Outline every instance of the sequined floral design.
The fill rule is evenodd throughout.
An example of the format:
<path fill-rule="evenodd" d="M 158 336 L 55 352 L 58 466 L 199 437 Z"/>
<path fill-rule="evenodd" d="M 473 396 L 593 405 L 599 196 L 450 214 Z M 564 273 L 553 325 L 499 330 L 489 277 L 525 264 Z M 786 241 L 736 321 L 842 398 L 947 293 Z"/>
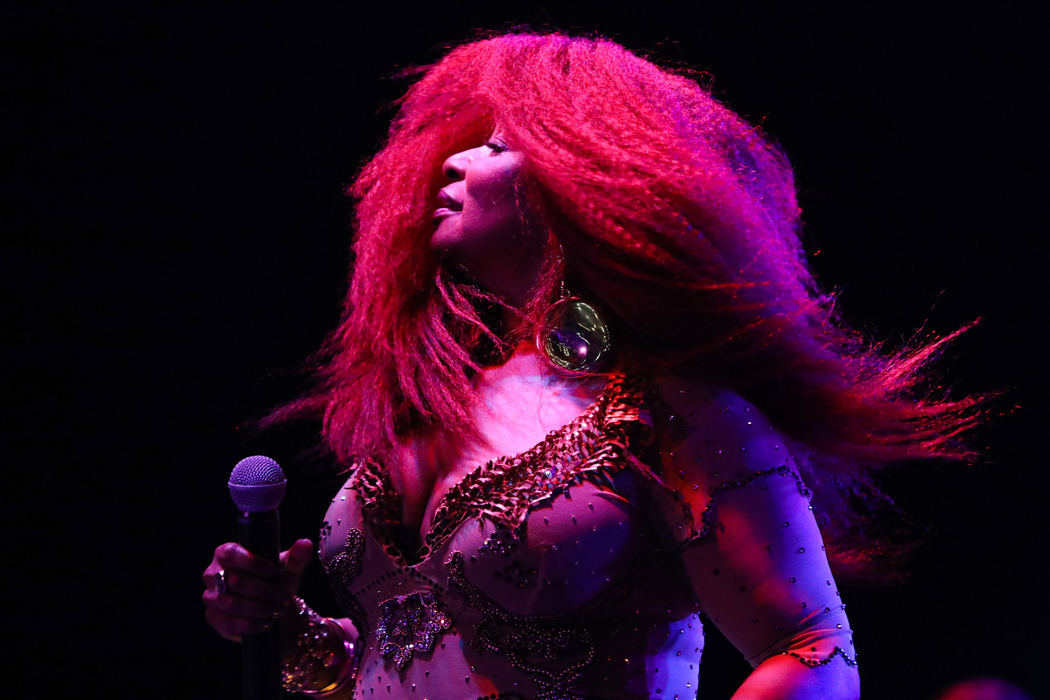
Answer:
<path fill-rule="evenodd" d="M 347 532 L 344 546 L 337 556 L 330 560 L 326 565 L 326 573 L 344 587 L 348 587 L 361 571 L 361 557 L 363 553 L 365 537 L 363 532 L 356 528 L 350 528 Z"/>
<path fill-rule="evenodd" d="M 437 636 L 452 627 L 452 620 L 435 599 L 433 592 L 418 592 L 392 598 L 380 603 L 380 618 L 376 630 L 376 638 L 382 657 L 393 657 L 395 666 L 399 671 L 408 666 L 415 652 L 428 652 L 433 649 Z"/>
<path fill-rule="evenodd" d="M 324 566 L 332 592 L 340 608 L 348 615 L 362 635 L 367 634 L 369 628 L 364 611 L 359 601 L 349 592 L 351 583 L 361 572 L 361 560 L 365 545 L 365 535 L 360 529 L 350 528 L 347 532 L 344 546 L 337 556 L 324 563 Z M 322 524 L 321 539 L 325 540 L 331 533 L 331 526 L 327 521 Z"/>

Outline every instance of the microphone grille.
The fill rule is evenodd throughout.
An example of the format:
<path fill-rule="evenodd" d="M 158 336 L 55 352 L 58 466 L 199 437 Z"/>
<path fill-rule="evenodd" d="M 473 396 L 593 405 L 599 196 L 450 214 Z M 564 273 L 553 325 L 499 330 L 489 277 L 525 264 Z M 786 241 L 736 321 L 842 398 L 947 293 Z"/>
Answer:
<path fill-rule="evenodd" d="M 266 456 L 252 456 L 241 460 L 232 470 L 228 484 L 231 496 L 238 509 L 243 512 L 256 512 L 274 510 L 279 506 L 285 492 L 286 480 L 283 472 L 277 462 Z"/>
<path fill-rule="evenodd" d="M 230 483 L 245 486 L 257 486 L 285 482 L 285 477 L 281 468 L 275 460 L 265 456 L 258 455 L 242 459 L 235 466 L 230 477 Z"/>

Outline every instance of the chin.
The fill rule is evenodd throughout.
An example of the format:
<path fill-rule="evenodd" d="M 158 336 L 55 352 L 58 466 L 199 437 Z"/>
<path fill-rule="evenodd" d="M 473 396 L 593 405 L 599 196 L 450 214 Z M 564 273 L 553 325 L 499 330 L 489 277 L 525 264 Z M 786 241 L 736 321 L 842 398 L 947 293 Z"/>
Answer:
<path fill-rule="evenodd" d="M 437 221 L 435 228 L 430 240 L 430 249 L 436 252 L 440 252 L 453 250 L 461 245 L 462 232 L 459 219 L 459 215 L 450 215 L 442 218 Z"/>

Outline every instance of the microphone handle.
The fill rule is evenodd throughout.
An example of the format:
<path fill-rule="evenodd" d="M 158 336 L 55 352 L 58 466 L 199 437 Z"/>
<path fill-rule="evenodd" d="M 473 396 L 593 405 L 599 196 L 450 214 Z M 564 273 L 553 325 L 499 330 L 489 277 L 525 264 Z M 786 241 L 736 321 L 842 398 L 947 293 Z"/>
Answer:
<path fill-rule="evenodd" d="M 269 630 L 259 633 L 242 635 L 242 700 L 280 700 L 283 696 L 280 680 L 280 622 L 276 621 Z M 238 542 L 255 555 L 272 561 L 275 565 L 279 565 L 279 536 L 280 528 L 278 510 L 242 513 L 238 517 Z"/>

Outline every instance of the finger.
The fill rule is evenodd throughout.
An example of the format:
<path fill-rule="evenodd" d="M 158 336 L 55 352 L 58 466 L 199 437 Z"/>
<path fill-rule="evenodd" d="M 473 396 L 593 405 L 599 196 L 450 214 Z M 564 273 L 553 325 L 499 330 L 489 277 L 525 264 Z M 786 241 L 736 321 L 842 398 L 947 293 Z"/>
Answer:
<path fill-rule="evenodd" d="M 204 571 L 202 574 L 202 581 L 205 588 L 209 588 L 216 587 L 218 583 L 218 573 L 222 570 L 220 566 L 213 561 Z"/>
<path fill-rule="evenodd" d="M 280 561 L 283 570 L 291 572 L 300 576 L 313 556 L 313 544 L 311 540 L 307 539 L 299 539 L 287 550 L 281 554 Z"/>
<path fill-rule="evenodd" d="M 255 600 L 215 591 L 205 591 L 202 598 L 207 609 L 228 616 L 269 622 L 280 617 L 285 609 L 283 605 L 268 601 Z"/>
<path fill-rule="evenodd" d="M 306 564 L 309 560 L 310 554 L 308 553 L 301 559 L 297 561 L 294 555 L 289 557 L 289 565 L 281 574 L 280 579 L 285 588 L 294 594 L 299 588 Z"/>
<path fill-rule="evenodd" d="M 281 555 L 282 570 L 280 576 L 281 583 L 288 592 L 294 595 L 298 589 L 305 568 L 313 555 L 313 543 L 307 539 L 300 539 Z"/>
<path fill-rule="evenodd" d="M 261 633 L 273 627 L 273 621 L 262 621 L 225 615 L 217 611 L 209 610 L 204 614 L 210 626 L 223 637 L 235 641 L 241 641 L 242 635 Z"/>
<path fill-rule="evenodd" d="M 226 572 L 226 591 L 238 597 L 260 601 L 265 601 L 277 605 L 285 604 L 291 595 L 286 583 L 279 579 L 260 578 L 255 576 L 237 573 Z"/>
<path fill-rule="evenodd" d="M 215 562 L 228 572 L 233 571 L 252 575 L 263 578 L 275 578 L 278 574 L 278 570 L 274 563 L 253 554 L 238 543 L 228 542 L 219 546 L 215 551 Z"/>
<path fill-rule="evenodd" d="M 280 604 L 286 603 L 289 596 L 286 583 L 279 579 L 261 578 L 246 574 L 235 573 L 231 571 L 223 572 L 223 576 L 219 577 L 220 567 L 216 566 L 206 569 L 202 576 L 205 592 L 225 590 L 246 598 Z"/>

